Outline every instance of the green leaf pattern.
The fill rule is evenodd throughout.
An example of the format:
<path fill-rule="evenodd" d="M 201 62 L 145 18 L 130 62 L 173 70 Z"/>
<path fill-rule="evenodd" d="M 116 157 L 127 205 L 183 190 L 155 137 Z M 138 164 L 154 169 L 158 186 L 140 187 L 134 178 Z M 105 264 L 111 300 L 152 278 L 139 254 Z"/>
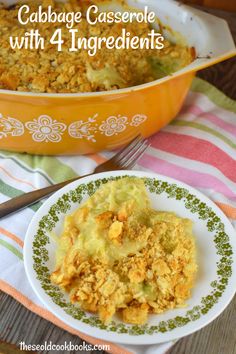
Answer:
<path fill-rule="evenodd" d="M 213 233 L 213 238 L 219 259 L 217 265 L 217 279 L 211 282 L 211 292 L 200 300 L 200 305 L 194 307 L 186 312 L 184 316 L 177 316 L 167 321 L 161 321 L 156 325 L 142 325 L 144 326 L 130 325 L 113 321 L 108 325 L 104 325 L 97 316 L 86 313 L 77 306 L 72 304 L 66 300 L 62 291 L 50 282 L 50 272 L 47 266 L 49 258 L 46 246 L 51 242 L 47 234 L 53 230 L 61 217 L 70 210 L 72 203 L 80 203 L 84 197 L 93 195 L 96 190 L 102 185 L 111 180 L 115 180 L 128 176 L 100 179 L 86 184 L 82 184 L 75 189 L 63 195 L 50 209 L 47 215 L 43 216 L 39 223 L 37 232 L 34 238 L 33 245 L 33 267 L 44 291 L 50 296 L 54 303 L 63 308 L 66 313 L 75 319 L 79 320 L 93 327 L 112 332 L 120 333 L 124 333 L 137 336 L 147 334 L 151 335 L 155 333 L 165 333 L 184 326 L 190 322 L 198 320 L 202 316 L 206 314 L 218 301 L 227 287 L 228 281 L 232 274 L 233 253 L 228 236 L 225 232 L 224 225 L 214 211 L 192 194 L 189 193 L 187 189 L 181 188 L 176 185 L 161 181 L 157 179 L 144 178 L 145 185 L 151 193 L 161 194 L 166 193 L 169 198 L 182 201 L 187 209 L 192 213 L 197 214 L 199 219 L 205 221 L 209 232 Z"/>

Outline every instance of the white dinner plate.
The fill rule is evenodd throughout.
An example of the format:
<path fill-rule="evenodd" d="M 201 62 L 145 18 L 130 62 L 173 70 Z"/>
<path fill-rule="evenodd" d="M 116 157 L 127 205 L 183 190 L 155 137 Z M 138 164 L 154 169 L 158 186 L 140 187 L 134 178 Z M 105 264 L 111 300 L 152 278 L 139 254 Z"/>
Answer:
<path fill-rule="evenodd" d="M 219 208 L 205 196 L 191 187 L 170 178 L 150 173 L 133 171 L 119 171 L 98 174 L 80 179 L 63 188 L 50 197 L 37 212 L 31 222 L 26 235 L 24 250 L 24 260 L 27 276 L 35 292 L 44 305 L 56 316 L 66 324 L 84 333 L 107 341 L 130 344 L 154 344 L 168 341 L 188 335 L 208 324 L 218 316 L 229 303 L 236 291 L 236 233 L 230 222 Z M 196 283 L 191 297 L 187 302 L 187 307 L 170 310 L 160 315 L 150 315 L 147 325 L 127 325 L 116 318 L 108 325 L 103 325 L 97 316 L 84 311 L 69 302 L 68 297 L 56 286 L 50 282 L 50 274 L 54 271 L 56 243 L 51 236 L 52 232 L 59 235 L 62 230 L 65 215 L 71 213 L 101 185 L 112 179 L 120 178 L 124 176 L 134 176 L 144 179 L 149 194 L 154 208 L 158 210 L 175 212 L 178 216 L 191 219 L 194 223 L 193 231 L 196 238 L 197 252 L 197 260 L 199 268 Z"/>

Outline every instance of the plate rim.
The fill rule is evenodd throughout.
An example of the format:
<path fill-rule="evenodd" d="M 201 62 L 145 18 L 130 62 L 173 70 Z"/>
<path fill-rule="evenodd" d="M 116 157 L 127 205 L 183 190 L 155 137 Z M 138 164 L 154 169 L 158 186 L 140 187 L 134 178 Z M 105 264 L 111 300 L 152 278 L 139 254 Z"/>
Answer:
<path fill-rule="evenodd" d="M 171 184 L 176 184 L 176 185 L 186 189 L 205 202 L 217 212 L 225 225 L 230 229 L 230 235 L 235 234 L 236 238 L 236 232 L 230 221 L 223 212 L 216 204 L 200 191 L 187 184 L 167 176 L 150 172 L 131 170 L 123 170 L 119 171 L 111 171 L 85 176 L 67 185 L 50 196 L 34 215 L 30 223 L 26 233 L 23 252 L 25 269 L 28 280 L 34 292 L 45 307 L 58 318 L 58 319 L 72 328 L 80 332 L 98 339 L 117 343 L 134 345 L 154 344 L 158 344 L 177 339 L 193 333 L 203 328 L 214 320 L 221 314 L 231 301 L 236 292 L 236 284 L 227 291 L 229 293 L 220 308 L 212 314 L 204 318 L 206 319 L 203 324 L 200 324 L 193 329 L 186 327 L 188 326 L 176 328 L 185 333 L 183 334 L 175 334 L 173 330 L 166 333 L 157 333 L 153 334 L 148 337 L 147 333 L 138 336 L 127 334 L 115 333 L 97 328 L 90 325 L 85 325 L 85 328 L 79 328 L 80 320 L 78 320 L 78 326 L 75 326 L 68 321 L 71 316 L 65 313 L 65 318 L 57 313 L 54 313 L 50 303 L 47 302 L 38 290 L 36 284 L 40 281 L 35 277 L 34 279 L 31 277 L 30 270 L 28 266 L 30 261 L 32 261 L 32 248 L 30 253 L 28 251 L 32 243 L 34 236 L 30 237 L 31 228 L 36 226 L 38 219 L 42 217 L 41 213 L 46 209 L 53 205 L 59 197 L 80 185 L 103 178 L 107 178 L 123 176 L 132 176 L 142 178 L 148 178 L 164 180 Z M 231 278 L 236 280 L 236 273 L 234 270 Z M 49 297 L 40 286 L 40 292 L 43 292 L 45 296 Z M 236 249 L 235 241 L 232 245 L 235 251 Z M 53 304 L 60 309 L 59 305 Z M 86 327 L 91 330 L 86 331 Z M 95 333 L 91 334 L 92 329 Z M 233 239 L 231 236 L 231 242 Z"/>

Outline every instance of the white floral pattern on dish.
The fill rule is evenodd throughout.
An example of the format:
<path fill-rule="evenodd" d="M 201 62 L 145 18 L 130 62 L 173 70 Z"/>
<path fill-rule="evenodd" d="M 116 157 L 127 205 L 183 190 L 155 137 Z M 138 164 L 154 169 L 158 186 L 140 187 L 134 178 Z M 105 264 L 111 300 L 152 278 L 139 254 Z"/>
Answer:
<path fill-rule="evenodd" d="M 54 142 L 52 143 L 60 142 L 62 138 L 62 136 L 67 127 L 64 123 L 60 123 L 57 121 L 46 115 L 41 115 L 38 119 L 34 119 L 34 120 L 25 124 L 26 128 L 29 130 L 32 135 L 32 139 L 37 142 Z"/>
<path fill-rule="evenodd" d="M 124 116 L 119 115 L 118 117 L 114 116 L 109 116 L 105 122 L 104 120 L 99 128 L 99 129 L 101 132 L 103 134 L 109 137 L 115 135 L 117 135 L 125 130 L 128 123 L 128 118 Z"/>
<path fill-rule="evenodd" d="M 100 125 L 97 123 L 98 113 L 95 114 L 84 120 L 75 121 L 68 126 L 65 124 L 57 121 L 49 116 L 44 114 L 24 124 L 19 119 L 8 117 L 4 117 L 0 112 L 0 139 L 10 137 L 18 137 L 24 135 L 26 128 L 32 136 L 32 140 L 38 143 L 43 142 L 48 142 L 57 143 L 61 141 L 65 132 L 67 131 L 69 136 L 74 139 L 85 139 L 95 144 L 97 140 L 95 135 L 99 133 L 109 138 L 126 130 L 127 127 L 131 127 L 136 128 L 144 123 L 148 117 L 144 114 L 137 114 L 130 118 L 121 115 L 115 116 L 110 116 L 103 121 Z"/>
<path fill-rule="evenodd" d="M 24 133 L 24 125 L 18 120 L 14 118 L 8 117 L 3 117 L 2 113 L 1 115 L 0 113 L 0 139 L 5 138 L 8 136 L 16 137 L 18 136 L 22 136 Z"/>
<path fill-rule="evenodd" d="M 94 144 L 96 141 L 94 134 L 97 132 L 97 124 L 95 124 L 95 126 L 92 125 L 92 123 L 96 123 L 96 117 L 97 119 L 98 114 L 96 114 L 92 117 L 89 117 L 87 122 L 86 120 L 85 122 L 82 120 L 78 121 L 71 124 L 68 129 L 68 132 L 71 137 L 77 139 L 82 139 L 84 138 L 88 140 L 88 141 L 92 141 Z"/>
<path fill-rule="evenodd" d="M 133 115 L 132 122 L 131 121 L 130 126 L 136 127 L 141 125 L 142 124 L 147 120 L 147 116 L 143 114 L 138 114 L 134 116 Z"/>

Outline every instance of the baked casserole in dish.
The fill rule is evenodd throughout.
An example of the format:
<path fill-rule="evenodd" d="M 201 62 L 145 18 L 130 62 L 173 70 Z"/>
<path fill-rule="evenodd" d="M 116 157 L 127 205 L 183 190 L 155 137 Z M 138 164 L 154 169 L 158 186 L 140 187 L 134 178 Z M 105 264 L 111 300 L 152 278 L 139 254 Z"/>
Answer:
<path fill-rule="evenodd" d="M 69 0 L 61 3 L 52 0 L 26 1 L 4 1 L 0 11 L 0 127 L 1 149 L 38 154 L 84 154 L 97 152 L 104 149 L 113 149 L 127 143 L 139 133 L 146 137 L 158 131 L 178 114 L 190 87 L 195 73 L 199 70 L 235 55 L 236 51 L 227 23 L 213 16 L 179 4 L 173 0 L 123 1 L 91 1 Z M 117 49 L 111 50 L 104 48 L 93 55 L 89 55 L 87 50 L 71 51 L 66 47 L 60 52 L 50 43 L 43 50 L 11 49 L 9 42 L 9 33 L 14 37 L 21 36 L 32 28 L 40 31 L 48 43 L 54 31 L 62 27 L 64 43 L 69 43 L 68 29 L 60 23 L 30 23 L 23 25 L 18 22 L 17 14 L 20 6 L 25 3 L 29 4 L 31 13 L 36 13 L 40 6 L 46 10 L 50 5 L 56 13 L 80 12 L 84 15 L 89 5 L 96 3 L 103 12 L 114 11 L 127 12 L 144 10 L 147 5 L 149 11 L 155 12 L 157 19 L 153 27 L 164 36 L 163 49 Z M 101 23 L 91 26 L 85 20 L 73 27 L 80 29 L 80 36 L 89 38 L 95 35 L 95 38 L 112 36 L 116 39 L 124 29 L 128 31 L 131 39 L 137 38 L 142 41 L 152 29 L 151 24 L 134 21 L 125 23 Z"/>

